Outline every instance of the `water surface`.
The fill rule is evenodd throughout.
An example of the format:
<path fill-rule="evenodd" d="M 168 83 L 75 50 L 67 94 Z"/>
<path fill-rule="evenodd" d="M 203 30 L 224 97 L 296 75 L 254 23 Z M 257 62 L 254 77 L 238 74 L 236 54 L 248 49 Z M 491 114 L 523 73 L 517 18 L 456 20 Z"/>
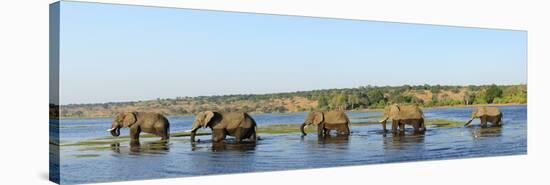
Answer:
<path fill-rule="evenodd" d="M 201 142 L 191 144 L 188 137 L 172 137 L 168 143 L 158 142 L 159 138 L 142 138 L 140 143 L 123 142 L 110 144 L 87 146 L 61 146 L 61 171 L 61 183 L 70 184 L 172 177 L 192 176 L 231 173 L 297 169 L 357 165 L 410 161 L 525 154 L 527 153 L 527 106 L 502 106 L 501 109 L 504 115 L 503 127 L 482 128 L 478 126 L 479 120 L 474 121 L 472 127 L 444 127 L 428 126 L 428 131 L 424 134 L 413 134 L 410 127 L 404 135 L 382 134 L 380 125 L 355 126 L 351 128 L 352 134 L 348 137 L 333 136 L 320 141 L 313 132 L 302 138 L 299 133 L 273 134 L 263 134 L 259 136 L 263 139 L 255 143 L 233 144 L 230 139 L 227 143 L 215 144 L 210 141 L 210 136 L 198 136 Z M 111 118 L 99 119 L 65 119 L 60 121 L 60 139 L 62 144 L 101 137 L 110 136 L 104 131 L 110 127 Z M 445 119 L 467 122 L 472 108 L 437 108 L 424 110 L 427 119 Z M 275 124 L 302 123 L 306 112 L 283 114 L 260 114 L 252 115 L 259 125 Z M 171 131 L 182 131 L 190 128 L 194 116 L 182 116 L 180 117 L 168 117 L 171 124 Z M 348 112 L 351 122 L 365 121 L 365 117 L 380 115 L 380 112 Z M 129 130 L 123 129 L 120 135 L 127 135 Z"/>

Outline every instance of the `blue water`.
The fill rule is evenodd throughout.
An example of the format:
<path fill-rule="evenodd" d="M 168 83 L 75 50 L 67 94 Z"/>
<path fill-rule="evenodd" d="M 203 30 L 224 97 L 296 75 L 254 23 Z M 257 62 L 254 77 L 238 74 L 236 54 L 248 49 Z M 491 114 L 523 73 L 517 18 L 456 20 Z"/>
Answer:
<path fill-rule="evenodd" d="M 267 134 L 259 135 L 263 139 L 256 143 L 234 144 L 214 144 L 210 142 L 210 136 L 199 136 L 202 142 L 191 144 L 188 137 L 171 138 L 167 144 L 159 144 L 156 138 L 142 138 L 139 146 L 132 145 L 128 142 L 95 146 L 61 146 L 61 183 L 68 184 L 173 177 L 280 170 L 341 166 L 424 160 L 527 154 L 527 106 L 504 106 L 500 108 L 504 114 L 503 127 L 482 128 L 478 126 L 479 120 L 474 121 L 472 127 L 455 127 L 451 128 L 428 126 L 428 131 L 424 135 L 413 134 L 410 129 L 403 135 L 382 134 L 380 125 L 356 126 L 351 128 L 352 134 L 348 137 L 331 137 L 319 141 L 314 132 L 302 138 L 299 133 L 279 134 Z M 111 118 L 99 119 L 65 119 L 60 121 L 60 139 L 63 144 L 110 135 L 104 131 L 110 127 Z M 438 108 L 424 110 L 426 119 L 447 119 L 466 122 L 470 116 L 471 108 Z M 306 112 L 282 114 L 258 114 L 252 115 L 259 125 L 290 123 L 302 123 Z M 171 131 L 179 131 L 189 129 L 194 116 L 167 117 L 171 124 Z M 380 112 L 348 112 L 351 122 L 377 121 L 375 119 L 365 120 L 367 116 L 380 115 Z M 120 134 L 127 135 L 128 130 L 124 129 Z"/>

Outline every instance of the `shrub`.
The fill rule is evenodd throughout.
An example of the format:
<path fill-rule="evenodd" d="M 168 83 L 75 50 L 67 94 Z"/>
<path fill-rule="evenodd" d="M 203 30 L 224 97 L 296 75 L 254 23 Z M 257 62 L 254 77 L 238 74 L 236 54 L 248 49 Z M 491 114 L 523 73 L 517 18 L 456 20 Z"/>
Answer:
<path fill-rule="evenodd" d="M 486 91 L 485 101 L 488 103 L 492 103 L 495 98 L 499 98 L 502 97 L 502 93 L 503 93 L 502 89 L 501 89 L 497 86 L 493 84 L 493 85 L 490 86 Z"/>

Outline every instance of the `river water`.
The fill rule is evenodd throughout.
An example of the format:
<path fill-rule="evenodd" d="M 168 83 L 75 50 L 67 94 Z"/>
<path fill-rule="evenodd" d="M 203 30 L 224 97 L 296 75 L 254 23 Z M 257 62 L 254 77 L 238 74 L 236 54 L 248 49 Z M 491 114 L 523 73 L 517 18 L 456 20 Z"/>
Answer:
<path fill-rule="evenodd" d="M 177 177 L 233 173 L 313 168 L 427 160 L 453 159 L 458 158 L 527 154 L 527 106 L 500 106 L 504 116 L 502 127 L 479 128 L 479 120 L 474 121 L 472 127 L 440 127 L 429 125 L 426 134 L 413 134 L 410 127 L 404 135 L 382 134 L 380 124 L 351 127 L 352 134 L 348 137 L 334 136 L 319 141 L 314 132 L 303 137 L 298 133 L 274 134 L 260 134 L 261 139 L 256 143 L 232 144 L 230 139 L 227 143 L 213 144 L 210 140 L 210 136 L 197 136 L 202 141 L 194 144 L 190 143 L 188 137 L 172 137 L 168 143 L 159 143 L 157 138 L 141 138 L 139 144 L 124 142 L 90 146 L 64 146 L 64 144 L 90 139 L 109 136 L 105 130 L 110 127 L 111 118 L 91 119 L 64 119 L 59 122 L 60 126 L 59 132 L 61 145 L 60 177 L 61 183 L 67 184 Z M 466 122 L 469 118 L 472 108 L 436 108 L 424 110 L 426 119 L 444 119 Z M 306 112 L 282 114 L 256 114 L 252 116 L 259 125 L 302 123 Z M 182 131 L 190 128 L 194 116 L 167 117 L 171 124 L 171 131 Z M 365 117 L 380 115 L 380 112 L 348 112 L 351 122 L 365 121 Z M 128 130 L 123 128 L 120 135 L 128 135 Z"/>

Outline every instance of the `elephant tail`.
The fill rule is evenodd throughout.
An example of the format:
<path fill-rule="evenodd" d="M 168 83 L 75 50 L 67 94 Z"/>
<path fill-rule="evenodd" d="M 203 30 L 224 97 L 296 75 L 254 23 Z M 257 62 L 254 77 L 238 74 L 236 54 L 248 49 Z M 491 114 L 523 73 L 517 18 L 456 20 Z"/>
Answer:
<path fill-rule="evenodd" d="M 170 136 L 170 126 L 169 125 L 171 124 L 168 124 L 166 130 L 166 134 L 168 139 Z"/>
<path fill-rule="evenodd" d="M 168 119 L 164 117 L 163 117 L 165 124 L 166 122 L 165 129 L 165 130 L 166 133 L 165 133 L 167 140 L 170 136 L 170 123 Z"/>

